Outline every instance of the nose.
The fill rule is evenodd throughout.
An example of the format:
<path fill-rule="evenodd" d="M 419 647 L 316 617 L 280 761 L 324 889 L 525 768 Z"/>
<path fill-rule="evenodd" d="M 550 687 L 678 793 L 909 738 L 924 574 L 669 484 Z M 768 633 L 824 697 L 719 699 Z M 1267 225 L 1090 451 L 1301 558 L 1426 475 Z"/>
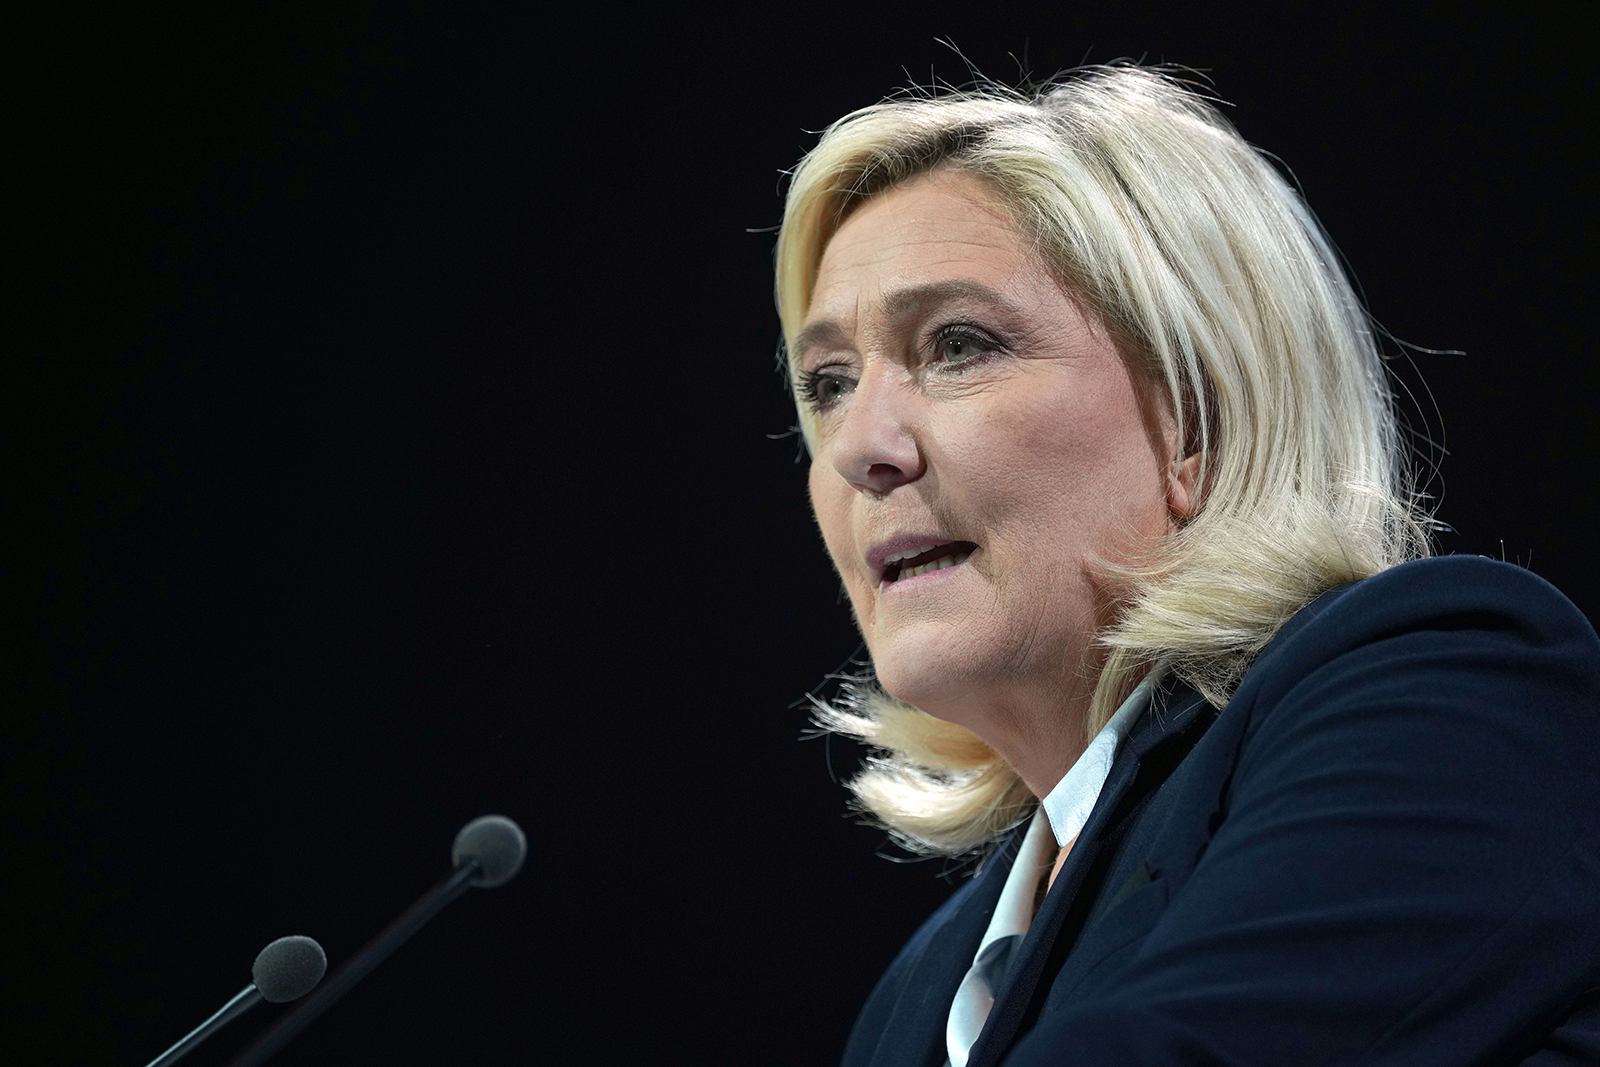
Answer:
<path fill-rule="evenodd" d="M 882 496 L 923 476 L 926 461 L 919 441 L 918 408 L 915 391 L 896 379 L 890 367 L 880 366 L 865 373 L 853 391 L 842 420 L 827 445 L 827 458 L 842 478 L 859 491 Z"/>

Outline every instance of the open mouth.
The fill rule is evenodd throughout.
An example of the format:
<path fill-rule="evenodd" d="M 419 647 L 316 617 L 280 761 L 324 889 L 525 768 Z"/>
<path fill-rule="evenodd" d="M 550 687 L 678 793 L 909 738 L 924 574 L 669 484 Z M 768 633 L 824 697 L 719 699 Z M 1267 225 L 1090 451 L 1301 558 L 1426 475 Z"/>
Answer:
<path fill-rule="evenodd" d="M 970 542 L 958 541 L 943 544 L 919 551 L 905 553 L 889 557 L 885 562 L 883 580 L 890 583 L 955 566 L 964 561 L 976 550 L 976 545 Z"/>

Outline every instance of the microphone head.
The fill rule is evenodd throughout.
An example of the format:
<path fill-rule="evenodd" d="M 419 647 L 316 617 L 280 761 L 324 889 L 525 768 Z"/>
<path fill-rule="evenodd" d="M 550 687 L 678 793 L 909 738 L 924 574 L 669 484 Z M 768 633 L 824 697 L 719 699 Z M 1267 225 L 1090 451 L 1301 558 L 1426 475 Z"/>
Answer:
<path fill-rule="evenodd" d="M 253 982 L 268 1002 L 281 1003 L 296 1000 L 314 988 L 324 975 L 327 965 L 326 955 L 318 942 L 309 937 L 294 935 L 274 940 L 259 953 L 252 968 Z"/>
<path fill-rule="evenodd" d="M 498 815 L 486 815 L 469 822 L 456 836 L 452 851 L 452 862 L 458 868 L 471 859 L 479 860 L 481 873 L 472 880 L 472 885 L 487 888 L 499 886 L 510 880 L 520 870 L 526 855 L 526 838 L 518 825 L 508 818 Z"/>

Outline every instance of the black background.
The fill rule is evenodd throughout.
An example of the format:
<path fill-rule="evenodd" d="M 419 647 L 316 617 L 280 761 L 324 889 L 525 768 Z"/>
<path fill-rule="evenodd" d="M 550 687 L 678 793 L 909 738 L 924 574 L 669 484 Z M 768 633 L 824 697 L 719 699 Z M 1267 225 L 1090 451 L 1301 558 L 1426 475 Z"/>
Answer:
<path fill-rule="evenodd" d="M 903 938 L 949 890 L 939 864 L 895 865 L 874 857 L 883 835 L 851 824 L 827 765 L 854 766 L 853 748 L 799 740 L 807 715 L 795 702 L 857 646 L 808 515 L 787 402 L 774 371 L 770 254 L 786 169 L 832 118 L 911 82 L 966 82 L 972 66 L 1003 80 L 1127 56 L 1205 70 L 1246 137 L 1283 158 L 1350 262 L 1380 323 L 1427 352 L 1396 362 L 1413 424 L 1443 440 L 1440 549 L 1511 558 L 1550 578 L 1594 618 L 1600 594 L 1589 560 L 1597 438 L 1590 388 L 1595 95 L 1585 27 L 1556 14 L 1489 18 L 1449 5 L 1291 16 L 1280 5 L 853 4 L 705 9 L 584 5 L 518 19 L 446 7 L 224 7 L 226 14 L 81 11 L 15 27 L 13 263 L 5 378 L 11 630 L 4 711 L 6 1045 L 43 1062 L 145 1063 L 244 985 L 256 950 L 282 933 L 313 934 L 339 963 L 446 871 L 453 832 L 483 811 L 516 817 L 532 844 L 526 872 L 507 887 L 464 897 L 281 1055 L 277 1062 L 831 1063 L 857 1006 Z M 189 1059 L 220 1064 L 283 1009 L 259 1008 Z"/>

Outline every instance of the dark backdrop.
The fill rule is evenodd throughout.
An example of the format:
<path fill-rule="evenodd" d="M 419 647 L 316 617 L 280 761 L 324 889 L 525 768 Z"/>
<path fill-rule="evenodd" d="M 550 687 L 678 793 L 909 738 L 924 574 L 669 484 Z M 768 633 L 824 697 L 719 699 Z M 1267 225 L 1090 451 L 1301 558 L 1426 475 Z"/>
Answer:
<path fill-rule="evenodd" d="M 1206 70 L 1246 137 L 1283 157 L 1353 266 L 1377 318 L 1398 337 L 1433 350 L 1396 370 L 1421 398 L 1409 417 L 1443 442 L 1441 547 L 1528 563 L 1594 615 L 1600 596 L 1588 556 L 1597 437 L 1589 388 L 1594 89 L 1578 28 L 1553 15 L 1484 19 L 1447 4 L 1395 17 L 1385 4 L 1308 18 L 1267 5 L 761 5 L 718 18 L 687 8 L 580 5 L 518 20 L 438 7 L 253 7 L 208 15 L 82 11 L 15 28 L 13 263 L 6 334 L 10 623 L 4 712 L 6 1046 L 48 1046 L 30 1062 L 143 1064 L 238 990 L 259 947 L 290 931 L 316 935 L 339 963 L 445 871 L 454 830 L 483 811 L 514 816 L 533 847 L 520 879 L 455 905 L 282 1055 L 279 1062 L 829 1063 L 878 970 L 950 887 L 937 864 L 895 865 L 875 857 L 883 835 L 851 824 L 827 764 L 854 766 L 849 746 L 802 741 L 804 695 L 857 641 L 807 514 L 788 405 L 774 373 L 770 257 L 781 177 L 829 120 L 909 82 L 966 81 L 967 63 L 1002 80 L 1130 55 Z M 261 1008 L 190 1059 L 218 1064 L 280 1009 Z"/>

